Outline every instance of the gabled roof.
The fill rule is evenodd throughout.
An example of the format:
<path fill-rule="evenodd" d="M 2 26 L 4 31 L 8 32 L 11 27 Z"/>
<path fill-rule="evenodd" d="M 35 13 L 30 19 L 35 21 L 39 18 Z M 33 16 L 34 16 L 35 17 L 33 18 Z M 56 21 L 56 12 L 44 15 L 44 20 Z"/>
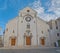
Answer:
<path fill-rule="evenodd" d="M 29 10 L 33 12 L 34 13 L 38 13 L 36 11 L 29 7 L 27 7 L 22 10 L 20 11 L 23 12 Z"/>

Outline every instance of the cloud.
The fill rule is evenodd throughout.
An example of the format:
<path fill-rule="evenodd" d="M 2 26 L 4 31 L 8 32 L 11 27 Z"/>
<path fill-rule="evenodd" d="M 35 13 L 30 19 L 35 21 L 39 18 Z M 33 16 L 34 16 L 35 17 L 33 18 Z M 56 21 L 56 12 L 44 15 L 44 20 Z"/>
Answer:
<path fill-rule="evenodd" d="M 50 6 L 48 11 L 50 11 L 54 12 L 57 17 L 60 17 L 60 0 L 52 0 L 51 2 L 51 6 Z"/>
<path fill-rule="evenodd" d="M 36 0 L 38 1 L 35 1 L 31 4 L 32 8 L 38 12 L 38 14 L 40 14 L 44 12 L 44 8 L 40 6 L 42 5 L 41 4 L 40 0 Z"/>
<path fill-rule="evenodd" d="M 42 2 L 39 1 L 41 0 L 35 0 L 30 6 L 35 10 L 37 11 L 39 17 L 44 20 L 47 21 L 52 20 L 50 19 L 55 19 L 60 16 L 59 13 L 60 15 L 60 5 L 59 7 L 60 3 L 60 0 L 52 0 L 45 3 L 45 5 L 46 5 L 48 9 L 47 10 L 48 14 L 47 12 L 46 14 L 45 9 L 46 8 L 42 7 Z M 52 13 L 48 13 L 50 12 L 52 12 Z M 53 12 L 55 14 L 52 14 Z"/>
<path fill-rule="evenodd" d="M 44 14 L 44 9 L 41 5 L 41 4 L 40 0 L 35 0 L 32 4 L 28 4 L 36 11 L 37 11 L 38 15 L 39 16 L 43 14 Z"/>

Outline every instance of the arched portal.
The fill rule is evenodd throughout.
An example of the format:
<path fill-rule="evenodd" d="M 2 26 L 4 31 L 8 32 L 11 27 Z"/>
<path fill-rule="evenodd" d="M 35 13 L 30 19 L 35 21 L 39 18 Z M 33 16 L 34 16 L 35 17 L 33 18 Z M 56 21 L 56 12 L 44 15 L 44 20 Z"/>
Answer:
<path fill-rule="evenodd" d="M 31 45 L 31 37 L 30 36 L 26 36 L 26 45 Z"/>
<path fill-rule="evenodd" d="M 16 44 L 16 37 L 10 37 L 10 44 L 11 46 L 15 46 Z"/>
<path fill-rule="evenodd" d="M 15 46 L 16 42 L 16 38 L 11 38 L 11 46 Z"/>
<path fill-rule="evenodd" d="M 45 44 L 45 37 L 41 37 L 40 40 L 40 44 L 44 46 Z"/>

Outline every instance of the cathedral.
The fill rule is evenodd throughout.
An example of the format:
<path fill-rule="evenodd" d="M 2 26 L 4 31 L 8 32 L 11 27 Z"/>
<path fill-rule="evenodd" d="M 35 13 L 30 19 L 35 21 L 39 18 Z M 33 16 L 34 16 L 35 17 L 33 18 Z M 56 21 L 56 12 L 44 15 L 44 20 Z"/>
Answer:
<path fill-rule="evenodd" d="M 19 15 L 15 18 L 7 22 L 9 23 L 6 24 L 6 28 L 4 36 L 4 47 L 12 47 L 10 48 L 15 47 L 20 47 L 18 48 L 25 47 L 50 47 L 51 43 L 50 45 L 50 35 L 49 30 L 50 30 L 49 26 L 45 21 L 41 19 L 37 16 L 37 12 L 34 10 L 28 7 L 25 8 L 20 11 L 19 10 Z"/>

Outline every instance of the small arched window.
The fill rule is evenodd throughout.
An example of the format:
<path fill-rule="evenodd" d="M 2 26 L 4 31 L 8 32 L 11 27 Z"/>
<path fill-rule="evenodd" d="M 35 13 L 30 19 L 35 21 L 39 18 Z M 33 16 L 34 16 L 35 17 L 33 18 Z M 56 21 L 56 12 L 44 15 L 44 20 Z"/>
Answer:
<path fill-rule="evenodd" d="M 43 35 L 43 31 L 41 31 L 42 33 Z"/>
<path fill-rule="evenodd" d="M 14 34 L 14 29 L 13 32 Z"/>
<path fill-rule="evenodd" d="M 27 24 L 27 29 L 30 29 L 30 24 Z"/>
<path fill-rule="evenodd" d="M 48 31 L 49 33 L 49 28 Z"/>
<path fill-rule="evenodd" d="M 8 31 L 8 28 L 5 30 Z"/>

